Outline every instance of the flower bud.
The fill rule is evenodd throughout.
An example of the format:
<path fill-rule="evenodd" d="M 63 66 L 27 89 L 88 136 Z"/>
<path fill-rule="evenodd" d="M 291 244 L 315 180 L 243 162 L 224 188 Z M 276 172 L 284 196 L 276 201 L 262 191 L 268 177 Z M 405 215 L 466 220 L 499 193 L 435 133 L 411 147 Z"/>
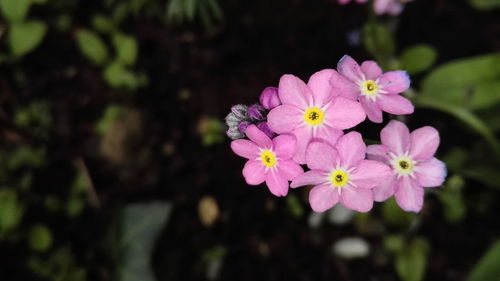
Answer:
<path fill-rule="evenodd" d="M 240 122 L 240 120 L 236 117 L 234 113 L 230 112 L 225 118 L 225 119 L 227 126 L 232 127 L 237 126 Z"/>
<path fill-rule="evenodd" d="M 244 134 L 249 125 L 251 125 L 251 123 L 244 121 L 245 122 L 241 122 L 239 125 L 238 123 L 238 127 L 237 127 L 240 132 Z"/>
<path fill-rule="evenodd" d="M 248 118 L 252 121 L 261 121 L 265 120 L 266 116 L 266 110 L 263 106 L 256 104 L 249 107 L 248 106 L 247 114 Z"/>
<path fill-rule="evenodd" d="M 244 134 L 239 131 L 237 127 L 232 127 L 234 128 L 229 128 L 226 132 L 227 136 L 233 140 L 241 139 L 244 138 Z"/>
<path fill-rule="evenodd" d="M 278 88 L 274 87 L 266 87 L 262 92 L 260 98 L 260 102 L 264 108 L 270 110 L 282 104 L 278 94 Z"/>
<path fill-rule="evenodd" d="M 231 109 L 231 111 L 238 120 L 241 121 L 245 119 L 246 119 L 247 110 L 247 106 L 246 106 L 242 104 L 237 104 L 239 105 L 234 105 Z"/>
<path fill-rule="evenodd" d="M 269 138 L 273 138 L 275 135 L 275 134 L 269 127 L 267 122 L 262 122 L 258 124 L 257 123 L 257 128 L 259 129 L 266 134 Z"/>

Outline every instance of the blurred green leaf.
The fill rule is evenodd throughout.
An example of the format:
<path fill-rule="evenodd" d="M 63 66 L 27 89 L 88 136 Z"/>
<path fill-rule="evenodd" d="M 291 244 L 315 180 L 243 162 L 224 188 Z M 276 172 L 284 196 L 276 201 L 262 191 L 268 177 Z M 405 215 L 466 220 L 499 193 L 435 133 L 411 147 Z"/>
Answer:
<path fill-rule="evenodd" d="M 500 281 L 500 268 L 499 264 L 500 258 L 500 241 L 496 241 L 474 267 L 471 272 L 466 281 Z"/>
<path fill-rule="evenodd" d="M 466 212 L 466 205 L 463 198 L 462 192 L 465 182 L 460 175 L 454 175 L 447 179 L 444 189 L 443 187 L 438 194 L 438 197 L 444 206 L 444 215 L 447 221 L 451 223 L 455 223 L 461 220 L 465 216 Z"/>
<path fill-rule="evenodd" d="M 125 207 L 121 221 L 121 226 L 122 232 L 118 240 L 122 255 L 119 260 L 118 269 L 118 281 L 154 281 L 155 279 L 151 265 L 151 259 L 152 253 L 156 239 L 160 232 L 164 227 L 168 220 L 172 207 L 171 203 L 161 202 L 152 203 L 136 204 Z"/>
<path fill-rule="evenodd" d="M 497 166 L 493 167 L 480 165 L 475 164 L 474 166 L 465 168 L 461 173 L 466 177 L 474 179 L 488 186 L 493 188 L 500 189 L 500 173 Z"/>
<path fill-rule="evenodd" d="M 47 29 L 46 24 L 40 21 L 32 20 L 32 21 L 13 23 L 9 31 L 8 41 L 12 54 L 16 56 L 22 56 L 28 53 L 37 47 L 42 41 L 46 33 Z"/>
<path fill-rule="evenodd" d="M 39 276 L 55 281 L 65 281 L 69 280 L 74 281 L 83 281 L 87 280 L 86 271 L 85 269 L 77 266 L 73 255 L 69 247 L 65 247 L 58 249 L 47 257 L 41 258 L 38 256 L 32 256 L 27 262 L 30 269 Z"/>
<path fill-rule="evenodd" d="M 112 32 L 115 28 L 114 23 L 107 17 L 101 14 L 97 14 L 92 17 L 92 24 L 93 28 L 100 32 L 104 33 L 108 33 Z"/>
<path fill-rule="evenodd" d="M 81 213 L 85 206 L 85 202 L 81 195 L 73 195 L 67 200 L 66 205 L 66 214 L 70 217 L 76 217 L 81 214 Z"/>
<path fill-rule="evenodd" d="M 23 206 L 19 203 L 16 191 L 12 189 L 2 189 L 0 192 L 0 234 L 3 234 L 17 227 L 21 220 L 23 216 L 24 211 Z"/>
<path fill-rule="evenodd" d="M 79 29 L 76 33 L 76 37 L 77 43 L 83 55 L 87 57 L 90 61 L 97 65 L 101 65 L 105 63 L 108 58 L 108 49 L 105 44 L 97 34 L 92 31 L 84 29 Z"/>
<path fill-rule="evenodd" d="M 109 105 L 106 109 L 104 113 L 102 118 L 100 119 L 96 125 L 96 129 L 101 135 L 105 135 L 108 131 L 110 127 L 117 119 L 126 115 L 127 111 L 128 110 L 124 107 L 116 105 Z"/>
<path fill-rule="evenodd" d="M 397 204 L 397 203 L 393 196 L 383 203 L 383 209 L 382 209 L 384 220 L 389 224 L 395 226 L 404 227 L 408 227 L 413 221 L 416 217 L 416 213 L 407 212 L 401 209 Z"/>
<path fill-rule="evenodd" d="M 485 123 L 469 110 L 463 107 L 458 106 L 445 102 L 439 100 L 429 96 L 423 95 L 419 95 L 413 101 L 416 106 L 424 108 L 430 108 L 442 111 L 451 115 L 458 119 L 466 124 L 479 134 L 486 140 L 497 155 L 500 155 L 500 145 L 492 132 Z"/>
<path fill-rule="evenodd" d="M 500 0 L 469 0 L 469 3 L 474 7 L 479 10 L 489 10 L 497 8 L 500 8 Z"/>
<path fill-rule="evenodd" d="M 413 46 L 405 50 L 401 56 L 401 68 L 407 71 L 411 74 L 416 74 L 424 71 L 430 68 L 434 63 L 437 57 L 437 51 L 432 47 L 428 45 L 423 44 L 419 45 Z"/>
<path fill-rule="evenodd" d="M 384 248 L 388 251 L 393 252 L 397 252 L 403 249 L 404 243 L 405 242 L 402 236 L 400 235 L 386 235 L 384 239 Z"/>
<path fill-rule="evenodd" d="M 37 224 L 32 227 L 31 226 L 29 237 L 29 244 L 31 248 L 32 249 L 39 252 L 43 252 L 47 250 L 51 247 L 53 241 L 52 234 L 49 228 L 46 226 L 42 224 Z"/>
<path fill-rule="evenodd" d="M 115 88 L 120 88 L 130 90 L 134 90 L 143 85 L 141 78 L 133 72 L 126 68 L 127 67 L 120 62 L 116 61 L 109 64 L 104 71 L 104 77 L 107 83 L 111 86 Z"/>
<path fill-rule="evenodd" d="M 135 64 L 137 58 L 138 48 L 137 42 L 135 38 L 131 36 L 120 33 L 114 33 L 112 38 L 114 46 L 117 52 L 117 60 L 125 65 L 131 65 Z"/>
<path fill-rule="evenodd" d="M 406 245 L 396 254 L 395 261 L 396 270 L 400 278 L 404 281 L 421 281 L 425 275 L 426 263 L 427 258 L 426 257 L 428 250 L 425 241 L 419 239 L 415 239 Z"/>
<path fill-rule="evenodd" d="M 214 247 L 209 249 L 205 251 L 204 252 L 202 255 L 202 259 L 206 262 L 214 261 L 215 260 L 219 260 L 224 258 L 227 252 L 226 248 L 223 246 L 216 246 Z"/>
<path fill-rule="evenodd" d="M 24 166 L 31 167 L 41 167 L 45 164 L 46 158 L 45 150 L 42 148 L 35 148 L 25 145 L 21 145 L 23 146 L 18 146 L 15 150 L 11 151 L 8 159 L 6 164 L 9 170 L 13 171 L 18 169 Z"/>
<path fill-rule="evenodd" d="M 25 19 L 28 12 L 31 4 L 31 0 L 0 0 L 0 6 L 2 13 L 6 19 L 12 23 L 15 22 L 20 22 L 24 20 Z"/>
<path fill-rule="evenodd" d="M 363 26 L 362 36 L 364 45 L 368 52 L 376 58 L 379 62 L 379 63 L 383 64 L 383 68 L 386 68 L 385 62 L 389 61 L 389 58 L 393 56 L 395 51 L 395 43 L 392 32 L 383 25 L 378 23 L 369 22 Z"/>
<path fill-rule="evenodd" d="M 288 212 L 293 216 L 297 218 L 299 218 L 303 216 L 304 214 L 304 210 L 301 204 L 299 199 L 296 195 L 292 194 L 289 194 L 286 198 L 286 204 Z"/>
<path fill-rule="evenodd" d="M 475 57 L 456 60 L 440 66 L 426 76 L 422 83 L 422 87 L 420 95 L 428 99 L 438 102 L 470 109 L 480 109 L 492 106 L 500 101 L 500 53 L 492 54 Z"/>

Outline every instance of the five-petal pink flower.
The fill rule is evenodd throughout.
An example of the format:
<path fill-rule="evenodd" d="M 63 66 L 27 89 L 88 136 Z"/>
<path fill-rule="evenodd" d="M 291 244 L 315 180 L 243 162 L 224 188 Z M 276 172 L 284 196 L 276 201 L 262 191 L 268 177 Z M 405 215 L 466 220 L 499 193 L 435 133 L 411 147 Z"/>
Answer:
<path fill-rule="evenodd" d="M 243 175 L 246 181 L 250 185 L 259 185 L 265 181 L 271 193 L 277 196 L 286 196 L 289 188 L 289 182 L 304 172 L 301 166 L 291 159 L 295 153 L 296 147 L 296 138 L 290 134 L 283 134 L 271 140 L 268 136 L 254 125 L 250 125 L 245 132 L 246 136 L 251 140 L 240 139 L 231 142 L 231 148 L 239 156 L 249 159 L 246 163 L 243 169 Z"/>
<path fill-rule="evenodd" d="M 392 71 L 384 73 L 375 61 L 365 61 L 360 65 L 353 59 L 349 56 L 345 55 L 339 62 L 337 66 L 338 72 L 334 71 L 331 80 L 331 85 L 340 95 L 360 102 L 364 109 L 370 121 L 377 123 L 383 122 L 382 111 L 394 114 L 411 114 L 414 110 L 412 103 L 407 99 L 399 95 L 410 87 L 410 80 L 408 74 L 404 71 Z"/>
<path fill-rule="evenodd" d="M 291 186 L 293 188 L 306 185 L 316 185 L 310 192 L 309 201 L 312 209 L 317 212 L 322 212 L 331 208 L 339 202 L 346 207 L 350 209 L 362 212 L 366 212 L 372 209 L 373 203 L 373 195 L 371 189 L 380 184 L 390 175 L 391 169 L 386 165 L 378 161 L 368 160 L 365 159 L 366 146 L 363 141 L 361 135 L 357 132 L 350 132 L 339 139 L 337 143 L 333 146 L 325 142 L 319 141 L 312 142 L 307 148 L 306 161 L 310 171 L 298 176 L 292 181 Z"/>
<path fill-rule="evenodd" d="M 302 164 L 306 163 L 306 149 L 308 144 L 315 139 L 322 139 L 330 141 L 334 143 L 343 134 L 342 130 L 351 128 L 363 121 L 366 117 L 364 110 L 358 102 L 339 96 L 335 96 L 332 88 L 330 82 L 332 75 L 335 71 L 331 69 L 327 69 L 318 72 L 311 76 L 307 84 L 297 77 L 292 75 L 286 75 L 282 76 L 279 83 L 278 92 L 282 104 L 272 109 L 268 115 L 268 124 L 271 129 L 278 134 L 287 133 L 293 133 L 297 139 L 297 151 L 293 158 L 297 163 Z"/>
<path fill-rule="evenodd" d="M 388 164 L 392 167 L 392 175 L 383 183 L 373 189 L 375 201 L 384 201 L 394 194 L 398 204 L 403 210 L 417 212 L 421 210 L 423 204 L 424 192 L 424 187 L 433 187 L 440 186 L 443 182 L 446 176 L 446 167 L 444 163 L 434 157 L 440 141 L 439 134 L 435 128 L 428 126 L 417 129 L 410 133 L 407 127 L 404 123 L 395 120 L 391 120 L 388 124 L 380 133 L 382 145 L 370 145 L 367 149 L 368 159 L 382 161 Z"/>

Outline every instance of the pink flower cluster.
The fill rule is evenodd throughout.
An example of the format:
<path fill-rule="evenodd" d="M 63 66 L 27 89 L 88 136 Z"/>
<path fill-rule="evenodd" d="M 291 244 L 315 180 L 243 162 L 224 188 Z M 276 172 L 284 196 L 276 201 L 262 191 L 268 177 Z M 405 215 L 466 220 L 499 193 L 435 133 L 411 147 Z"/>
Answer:
<path fill-rule="evenodd" d="M 355 131 L 345 132 L 363 122 L 367 117 L 371 122 L 379 123 L 383 121 L 382 111 L 394 114 L 412 114 L 414 109 L 410 101 L 400 95 L 410 87 L 410 79 L 405 71 L 383 72 L 375 61 L 365 61 L 360 65 L 349 56 L 344 56 L 339 62 L 336 69 L 326 69 L 313 74 L 307 83 L 293 75 L 282 75 L 278 88 L 265 88 L 260 98 L 262 110 L 259 124 L 266 124 L 266 131 L 253 124 L 246 125 L 244 134 L 248 139 L 233 134 L 234 128 L 238 128 L 238 122 L 233 120 L 234 110 L 226 119 L 230 128 L 227 133 L 233 140 L 230 147 L 236 154 L 248 160 L 243 169 L 243 175 L 248 185 L 258 185 L 265 182 L 272 194 L 279 196 L 287 196 L 289 187 L 314 186 L 309 193 L 309 201 L 313 211 L 320 212 L 328 210 L 338 203 L 352 210 L 366 212 L 372 209 L 374 201 L 383 201 L 394 195 L 399 206 L 406 211 L 419 212 L 423 206 L 424 188 L 440 186 L 446 177 L 446 168 L 444 163 L 434 157 L 440 141 L 437 130 L 428 126 L 417 129 L 410 133 L 405 124 L 392 119 L 381 131 L 381 144 L 366 146 L 360 133 Z M 255 113 L 241 111 L 242 120 Z M 239 109 L 247 107 L 238 104 Z"/>

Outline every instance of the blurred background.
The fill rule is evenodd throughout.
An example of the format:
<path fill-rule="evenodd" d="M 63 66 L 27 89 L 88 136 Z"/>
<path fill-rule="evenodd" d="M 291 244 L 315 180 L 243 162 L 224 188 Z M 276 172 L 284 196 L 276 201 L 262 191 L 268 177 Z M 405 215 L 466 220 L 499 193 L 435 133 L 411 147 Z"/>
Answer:
<path fill-rule="evenodd" d="M 416 0 L 406 4 L 400 16 L 375 15 L 371 3 L 340 5 L 334 0 L 0 0 L 0 280 L 151 281 L 174 280 L 279 280 L 412 281 L 433 280 L 500 281 L 500 271 L 500 69 L 500 0 Z M 427 124 L 440 130 L 441 145 L 436 156 L 448 164 L 448 178 L 443 187 L 428 190 L 423 211 L 418 214 L 404 213 L 392 200 L 377 204 L 369 214 L 355 213 L 339 207 L 320 215 L 312 212 L 307 200 L 308 188 L 293 190 L 287 198 L 274 198 L 265 186 L 246 186 L 241 172 L 245 160 L 231 153 L 224 120 L 232 104 L 254 104 L 266 86 L 277 86 L 281 74 L 292 73 L 305 80 L 316 71 L 333 67 L 345 53 L 359 61 L 376 59 L 385 70 L 406 69 L 412 77 L 412 89 L 405 93 L 417 107 L 414 114 L 402 118 L 412 130 Z M 369 140 L 377 140 L 383 124 L 364 123 L 356 128 Z"/>

